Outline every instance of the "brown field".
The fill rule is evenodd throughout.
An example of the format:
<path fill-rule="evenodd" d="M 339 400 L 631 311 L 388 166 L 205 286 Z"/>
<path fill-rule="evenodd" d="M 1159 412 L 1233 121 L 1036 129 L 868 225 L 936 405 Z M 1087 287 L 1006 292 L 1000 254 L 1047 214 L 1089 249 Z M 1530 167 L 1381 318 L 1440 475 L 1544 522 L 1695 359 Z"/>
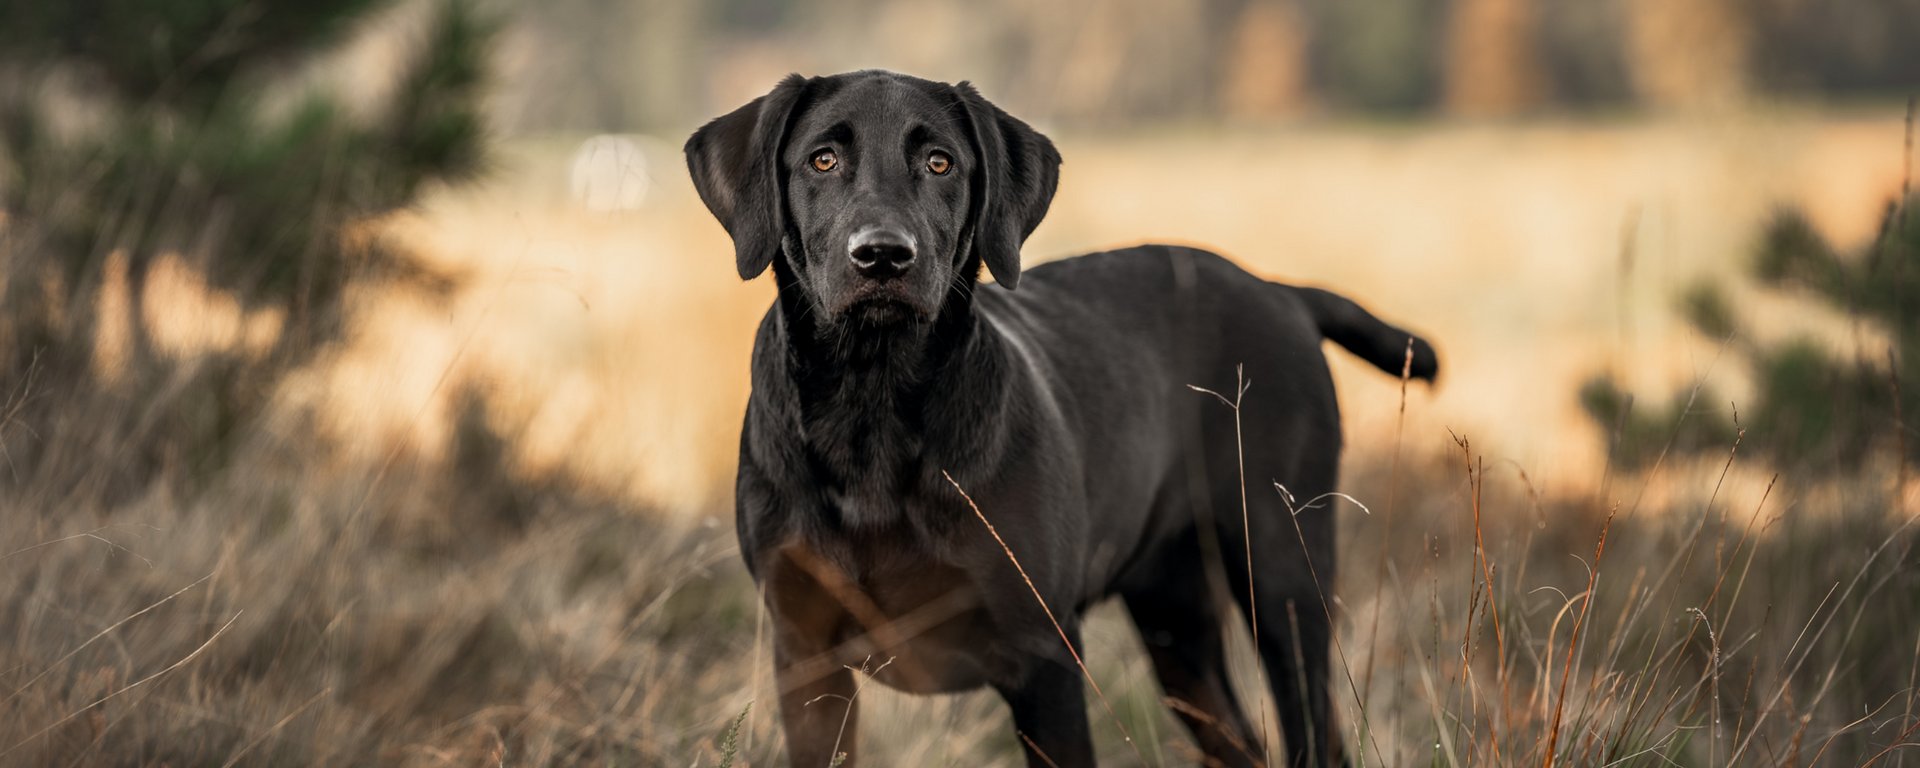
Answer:
<path fill-rule="evenodd" d="M 1835 119 L 1785 113 L 1658 123 L 1405 126 L 1334 125 L 1285 131 L 1058 138 L 1066 159 L 1059 197 L 1025 250 L 1034 261 L 1144 241 L 1175 241 L 1213 248 L 1274 279 L 1331 286 L 1436 341 L 1444 357 L 1442 386 L 1414 396 L 1407 432 L 1415 449 L 1445 449 L 1447 429 L 1477 437 L 1484 451 L 1519 463 L 1547 487 L 1587 488 L 1599 479 L 1603 451 L 1572 396 L 1582 378 L 1610 368 L 1648 392 L 1688 384 L 1709 371 L 1716 351 L 1672 312 L 1678 293 L 1695 279 L 1737 273 L 1758 226 L 1778 204 L 1801 205 L 1838 244 L 1854 245 L 1871 236 L 1879 204 L 1899 189 L 1902 123 L 1898 113 Z M 601 487 L 670 509 L 706 510 L 726 502 L 753 327 L 772 298 L 767 280 L 743 286 L 726 267 L 730 244 L 687 185 L 674 141 L 649 144 L 650 205 L 636 212 L 590 213 L 567 199 L 567 143 L 558 140 L 510 147 L 493 185 L 443 202 L 398 228 L 411 243 L 474 276 L 452 313 L 384 298 L 332 376 L 341 437 L 372 436 L 377 447 L 397 433 L 433 441 L 433 385 L 447 369 L 486 380 L 506 405 L 499 417 L 528 431 L 516 443 L 532 467 L 566 466 Z M 1351 443 L 1363 450 L 1391 436 L 1398 386 L 1335 351 Z M 1808 310 L 1766 305 L 1761 332 L 1798 328 Z M 1739 372 L 1729 365 L 1714 378 L 1737 388 Z M 1832 323 L 1833 339 L 1845 344 L 1847 328 Z"/>
<path fill-rule="evenodd" d="M 1652 394 L 1708 376 L 1738 395 L 1740 374 L 1669 310 L 1694 278 L 1738 273 L 1754 230 L 1777 203 L 1801 204 L 1839 244 L 1870 238 L 1878 202 L 1899 188 L 1902 121 L 1895 113 L 1824 116 L 1782 111 L 1652 122 L 1366 125 L 1056 138 L 1066 157 L 1061 194 L 1026 250 L 1035 260 L 1150 239 L 1205 244 L 1272 278 L 1332 286 L 1435 340 L 1443 357 L 1442 383 L 1410 392 L 1401 428 L 1399 385 L 1332 350 L 1348 422 L 1348 490 L 1372 509 L 1345 517 L 1337 689 L 1348 742 L 1366 765 L 1540 764 L 1553 733 L 1564 765 L 1896 764 L 1914 742 L 1920 594 L 1910 491 L 1836 483 L 1769 484 L 1775 469 L 1742 458 L 1678 462 L 1647 476 L 1608 476 L 1602 439 L 1573 401 L 1580 380 L 1608 369 Z M 646 144 L 650 201 L 638 211 L 595 214 L 568 199 L 569 139 L 511 143 L 489 183 L 387 224 L 383 230 L 466 280 L 449 302 L 367 292 L 350 340 L 279 393 L 287 417 L 253 441 L 233 476 L 190 494 L 168 487 L 111 507 L 29 492 L 0 516 L 0 765 L 717 765 L 728 724 L 743 713 L 738 760 L 774 766 L 779 746 L 760 612 L 731 541 L 731 480 L 752 330 L 771 298 L 769 284 L 737 281 L 724 234 L 692 197 L 671 138 Z M 921 700 L 873 687 L 862 734 L 868 765 L 1016 765 L 1019 752 L 991 694 Z M 1087 628 L 1088 657 L 1119 718 L 1092 708 L 1102 756 L 1112 765 L 1189 765 L 1186 734 L 1166 715 L 1131 630 L 1109 605 Z M 156 280 L 157 335 L 185 355 L 196 345 L 242 343 L 263 322 L 197 294 L 191 274 Z M 1743 292 L 1762 334 L 1811 329 L 1842 345 L 1871 343 L 1837 317 Z M 1238 635 L 1234 652 L 1251 687 L 1251 653 Z"/>

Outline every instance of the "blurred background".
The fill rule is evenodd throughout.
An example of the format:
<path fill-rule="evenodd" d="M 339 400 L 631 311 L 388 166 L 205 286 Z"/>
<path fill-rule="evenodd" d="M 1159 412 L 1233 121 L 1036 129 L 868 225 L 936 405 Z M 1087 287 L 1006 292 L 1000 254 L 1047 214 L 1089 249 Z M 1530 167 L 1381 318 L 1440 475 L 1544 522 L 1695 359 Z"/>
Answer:
<path fill-rule="evenodd" d="M 1201 244 L 1271 279 L 1329 286 L 1435 341 L 1444 362 L 1439 386 L 1411 391 L 1332 350 L 1347 423 L 1349 491 L 1376 510 L 1348 526 L 1344 644 L 1366 679 L 1341 706 L 1386 764 L 1651 754 L 1689 765 L 1760 753 L 1783 763 L 1820 737 L 1849 765 L 1909 736 L 1920 625 L 1882 609 L 1920 603 L 1911 546 L 1920 433 L 1920 224 L 1910 215 L 1914 95 L 1920 88 L 1920 0 L 1120 0 L 1049 3 L 1007 0 L 555 0 L 13 1 L 0 8 L 0 637 L 0 764 L 707 764 L 777 755 L 757 601 L 731 547 L 731 487 L 752 331 L 773 297 L 769 282 L 738 282 L 725 234 L 693 195 L 678 148 L 693 128 L 768 90 L 782 75 L 882 68 L 976 86 L 1053 138 L 1065 158 L 1058 197 L 1024 252 L 1029 263 L 1148 240 Z M 1610 511 L 1641 525 L 1643 583 L 1621 584 L 1611 655 L 1569 667 L 1588 690 L 1588 740 L 1543 748 L 1552 653 Z M 975 697 L 903 704 L 869 720 L 879 764 L 1011 764 L 1019 754 L 992 700 Z M 1118 764 L 1187 762 L 1123 622 L 1090 632 L 1130 721 L 1103 724 L 1103 752 Z M 1380 606 L 1393 583 L 1480 560 L 1457 526 L 1485 495 L 1513 570 L 1453 590 Z M 1509 609 L 1529 662 L 1473 656 L 1480 590 Z M 1740 554 L 1784 581 L 1743 604 L 1713 604 Z M 1528 702 L 1491 707 L 1472 670 L 1538 687 Z M 1680 668 L 1613 665 L 1638 642 Z M 1688 705 L 1616 718 L 1654 689 Z M 1628 612 L 1654 598 L 1700 609 L 1704 640 L 1684 611 Z M 1746 695 L 1718 686 L 1725 663 L 1745 663 Z M 1669 687 L 1686 674 L 1712 675 L 1714 696 Z M 1129 754 L 1121 726 L 1158 750 Z"/>

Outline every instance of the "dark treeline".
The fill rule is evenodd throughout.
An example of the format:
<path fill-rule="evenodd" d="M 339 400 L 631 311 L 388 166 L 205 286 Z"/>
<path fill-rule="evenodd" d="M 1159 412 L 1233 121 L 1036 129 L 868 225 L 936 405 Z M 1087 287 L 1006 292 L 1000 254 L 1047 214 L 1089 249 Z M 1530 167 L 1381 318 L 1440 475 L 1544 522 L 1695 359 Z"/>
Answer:
<path fill-rule="evenodd" d="M 1920 0 L 1387 0 L 1102 0 L 1058 4 L 1008 0 L 713 0 L 550 0 L 523 8 L 521 50 L 507 81 L 505 120 L 513 130 L 650 130 L 681 127 L 745 94 L 756 93 L 783 71 L 824 72 L 879 65 L 946 79 L 970 79 L 1023 113 L 1087 124 L 1288 117 L 1304 113 L 1507 115 L 1559 109 L 1616 110 L 1688 108 L 1756 97 L 1871 101 L 1912 88 L 1920 57 Z"/>

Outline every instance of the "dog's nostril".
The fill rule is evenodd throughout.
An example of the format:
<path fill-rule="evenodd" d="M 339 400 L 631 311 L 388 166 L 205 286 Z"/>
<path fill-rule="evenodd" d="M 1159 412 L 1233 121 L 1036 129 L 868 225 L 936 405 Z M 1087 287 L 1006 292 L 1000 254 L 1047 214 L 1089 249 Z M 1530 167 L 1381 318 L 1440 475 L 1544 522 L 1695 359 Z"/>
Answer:
<path fill-rule="evenodd" d="M 856 265 L 863 268 L 883 266 L 897 268 L 907 266 L 913 259 L 913 252 L 904 246 L 892 245 L 866 245 L 853 249 L 852 258 Z"/>
<path fill-rule="evenodd" d="M 886 276 L 904 271 L 914 259 L 914 248 L 909 238 L 890 232 L 868 230 L 855 235 L 850 243 L 849 256 L 857 270 L 869 276 Z"/>

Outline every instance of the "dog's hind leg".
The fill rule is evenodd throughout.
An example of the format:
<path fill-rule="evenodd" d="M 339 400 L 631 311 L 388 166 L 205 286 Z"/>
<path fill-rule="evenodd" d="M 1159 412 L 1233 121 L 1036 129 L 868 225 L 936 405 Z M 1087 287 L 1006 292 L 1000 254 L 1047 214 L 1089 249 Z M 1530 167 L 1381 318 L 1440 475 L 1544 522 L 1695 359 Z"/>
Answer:
<path fill-rule="evenodd" d="M 1199 546 L 1193 545 L 1161 558 L 1158 581 L 1122 595 L 1152 661 L 1157 677 L 1172 709 L 1191 732 L 1208 766 L 1243 768 L 1259 765 L 1260 745 L 1231 688 L 1223 636 L 1223 611 L 1207 584 Z"/>
<path fill-rule="evenodd" d="M 1344 765 L 1341 736 L 1333 724 L 1328 682 L 1331 627 L 1316 596 L 1295 596 L 1273 599 L 1262 596 L 1260 650 L 1286 743 L 1289 764 L 1295 767 Z"/>
<path fill-rule="evenodd" d="M 1252 537 L 1253 592 L 1250 596 L 1246 558 L 1232 555 L 1242 551 L 1246 541 L 1238 521 L 1220 526 L 1230 578 L 1228 583 L 1253 625 L 1286 744 L 1289 765 L 1298 767 L 1343 765 L 1345 760 L 1340 732 L 1334 722 L 1329 689 L 1330 657 L 1333 628 L 1330 609 L 1334 574 L 1334 522 L 1331 498 L 1314 498 L 1333 487 L 1329 470 L 1321 481 L 1299 481 L 1291 505 L 1311 507 L 1296 510 L 1276 491 L 1249 489 L 1249 521 Z"/>

